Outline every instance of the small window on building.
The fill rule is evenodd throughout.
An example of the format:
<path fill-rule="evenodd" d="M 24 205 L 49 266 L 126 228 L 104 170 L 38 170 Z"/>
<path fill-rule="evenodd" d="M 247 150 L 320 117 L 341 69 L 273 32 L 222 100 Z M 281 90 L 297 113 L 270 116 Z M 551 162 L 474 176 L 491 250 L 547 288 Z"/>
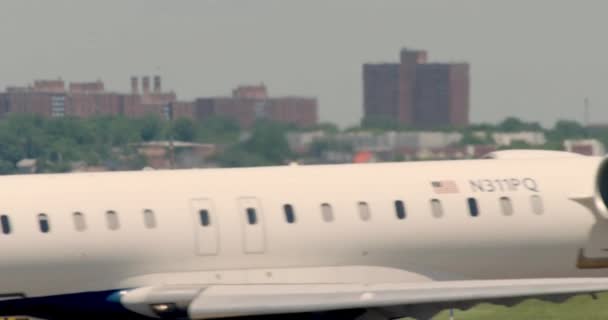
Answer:
<path fill-rule="evenodd" d="M 0 222 L 3 234 L 10 234 L 12 230 L 10 220 L 8 215 L 1 215 L 0 218 Z"/>
<path fill-rule="evenodd" d="M 143 211 L 144 224 L 146 228 L 151 229 L 156 228 L 156 218 L 154 213 L 155 212 L 149 209 L 147 209 Z"/>
<path fill-rule="evenodd" d="M 200 224 L 204 227 L 206 227 L 210 225 L 211 224 L 209 211 L 206 209 L 200 209 L 199 212 L 199 216 Z"/>
<path fill-rule="evenodd" d="M 403 201 L 399 200 L 398 200 L 394 202 L 395 209 L 397 218 L 401 220 L 406 218 L 406 211 L 405 206 Z"/>
<path fill-rule="evenodd" d="M 430 203 L 431 207 L 431 210 L 433 217 L 438 218 L 444 217 L 443 216 L 444 214 L 442 205 L 439 199 L 432 199 Z"/>
<path fill-rule="evenodd" d="M 326 222 L 330 222 L 334 221 L 334 216 L 333 211 L 331 205 L 327 203 L 323 203 L 321 206 L 321 211 L 323 220 Z"/>
<path fill-rule="evenodd" d="M 371 211 L 367 202 L 359 202 L 358 205 L 359 217 L 360 215 L 361 220 L 365 221 L 369 221 L 371 218 Z"/>
<path fill-rule="evenodd" d="M 108 229 L 113 230 L 118 230 L 120 227 L 119 219 L 118 214 L 114 211 L 107 211 L 106 214 L 106 221 Z"/>
<path fill-rule="evenodd" d="M 500 200 L 500 204 L 503 215 L 508 216 L 510 216 L 514 214 L 514 211 L 512 203 L 509 197 L 501 197 Z"/>
<path fill-rule="evenodd" d="M 246 209 L 247 220 L 250 225 L 254 225 L 257 224 L 257 213 L 255 208 L 252 208 L 250 207 Z"/>
<path fill-rule="evenodd" d="M 290 204 L 286 204 L 283 206 L 286 222 L 287 220 L 287 223 L 291 224 L 295 223 L 296 220 L 295 213 L 293 206 Z"/>
<path fill-rule="evenodd" d="M 74 212 L 73 215 L 74 226 L 76 230 L 81 232 L 85 230 L 86 230 L 86 223 L 85 218 L 83 213 L 79 212 Z"/>
<path fill-rule="evenodd" d="M 38 215 L 38 220 L 40 231 L 43 233 L 48 233 L 50 230 L 50 225 L 49 218 L 47 214 L 46 214 L 43 213 Z"/>
<path fill-rule="evenodd" d="M 536 195 L 532 195 L 530 199 L 531 201 L 531 203 L 532 211 L 536 214 L 540 215 L 544 213 L 544 208 L 542 200 L 540 196 Z"/>
<path fill-rule="evenodd" d="M 470 215 L 473 217 L 478 217 L 479 215 L 479 210 L 477 202 L 475 198 L 468 198 L 467 201 L 468 206 Z"/>

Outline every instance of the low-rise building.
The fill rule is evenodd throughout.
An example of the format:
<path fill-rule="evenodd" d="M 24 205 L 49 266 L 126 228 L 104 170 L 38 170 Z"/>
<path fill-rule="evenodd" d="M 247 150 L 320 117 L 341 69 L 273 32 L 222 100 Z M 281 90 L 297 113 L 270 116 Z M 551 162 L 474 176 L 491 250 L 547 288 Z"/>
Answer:
<path fill-rule="evenodd" d="M 304 153 L 308 152 L 313 142 L 326 138 L 326 133 L 320 129 L 316 131 L 300 132 L 291 132 L 287 133 L 286 138 L 291 151 L 295 153 Z"/>
<path fill-rule="evenodd" d="M 606 153 L 605 147 L 603 143 L 596 139 L 570 139 L 564 141 L 564 148 L 566 151 L 580 154 L 590 156 L 604 156 Z"/>
<path fill-rule="evenodd" d="M 99 80 L 92 82 L 71 82 L 67 88 L 64 80 L 35 80 L 32 86 L 21 87 L 8 87 L 0 98 L 0 116 L 12 113 L 21 113 L 34 114 L 46 117 L 63 117 L 68 116 L 84 118 L 101 115 L 122 115 L 130 117 L 140 117 L 150 114 L 169 119 L 168 106 L 176 101 L 176 94 L 172 92 L 163 92 L 161 86 L 161 80 L 160 76 L 154 76 L 154 89 L 150 91 L 150 77 L 143 77 L 141 92 L 139 86 L 139 79 L 135 77 L 131 78 L 132 84 L 131 93 L 119 93 L 106 91 L 104 83 Z"/>
<path fill-rule="evenodd" d="M 544 133 L 539 131 L 523 131 L 521 132 L 497 132 L 492 134 L 492 138 L 497 145 L 502 146 L 509 146 L 516 142 L 521 142 L 531 146 L 538 146 L 546 144 L 547 141 Z"/>
<path fill-rule="evenodd" d="M 309 127 L 318 123 L 318 107 L 316 98 L 291 96 L 283 97 L 269 97 L 264 85 L 258 86 L 246 86 L 235 88 L 231 97 L 220 97 L 200 98 L 195 100 L 193 113 L 195 118 L 202 120 L 215 116 L 231 118 L 237 121 L 242 128 L 251 128 L 258 120 L 269 120 L 284 123 L 293 124 L 300 127 Z"/>
<path fill-rule="evenodd" d="M 380 133 L 368 131 L 358 131 L 354 132 L 347 132 L 336 135 L 335 139 L 341 142 L 352 144 L 355 151 L 373 151 L 378 152 L 394 150 L 400 148 L 411 148 L 415 149 L 428 148 L 443 148 L 457 144 L 461 141 L 463 136 L 461 133 L 453 132 L 405 132 L 389 131 Z"/>
<path fill-rule="evenodd" d="M 149 167 L 156 169 L 183 168 L 188 168 L 205 167 L 209 158 L 216 154 L 217 150 L 217 146 L 213 144 L 206 144 L 178 141 L 152 141 L 138 144 L 138 152 L 145 157 Z"/>
<path fill-rule="evenodd" d="M 36 159 L 24 158 L 17 162 L 16 166 L 18 170 L 19 173 L 35 173 L 37 170 L 37 161 Z"/>

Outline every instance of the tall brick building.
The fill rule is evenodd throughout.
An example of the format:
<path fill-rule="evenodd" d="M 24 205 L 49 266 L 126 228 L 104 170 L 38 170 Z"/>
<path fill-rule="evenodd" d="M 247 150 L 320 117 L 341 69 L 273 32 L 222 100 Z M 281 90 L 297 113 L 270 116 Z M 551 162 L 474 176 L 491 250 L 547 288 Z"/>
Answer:
<path fill-rule="evenodd" d="M 465 63 L 427 63 L 427 52 L 402 49 L 399 63 L 365 64 L 363 68 L 364 103 L 364 114 L 366 118 L 379 118 L 394 119 L 403 124 L 421 128 L 431 128 L 445 126 L 466 126 L 469 122 L 469 65 Z"/>

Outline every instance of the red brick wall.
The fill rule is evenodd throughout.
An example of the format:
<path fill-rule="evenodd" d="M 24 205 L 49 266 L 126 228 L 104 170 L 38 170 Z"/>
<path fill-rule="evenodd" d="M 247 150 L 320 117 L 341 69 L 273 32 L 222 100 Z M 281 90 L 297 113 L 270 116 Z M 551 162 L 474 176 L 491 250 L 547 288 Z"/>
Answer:
<path fill-rule="evenodd" d="M 99 81 L 95 81 L 97 82 L 82 82 L 70 83 L 69 88 L 70 93 L 100 93 L 104 92 L 104 86 L 103 82 Z"/>
<path fill-rule="evenodd" d="M 392 118 L 396 118 L 398 113 L 400 96 L 399 95 L 399 64 L 366 64 L 363 68 L 364 113 L 365 117 L 377 117 L 379 116 Z"/>
<path fill-rule="evenodd" d="M 470 91 L 469 68 L 469 64 L 452 64 L 450 72 L 450 123 L 454 126 L 467 126 L 469 123 L 469 102 Z"/>
<path fill-rule="evenodd" d="M 318 121 L 318 111 L 317 100 L 313 98 L 289 97 L 282 98 L 274 98 L 270 100 L 268 114 L 268 118 L 274 121 L 286 123 L 291 123 L 301 127 L 307 127 L 315 125 Z"/>
<path fill-rule="evenodd" d="M 7 109 L 9 113 L 23 113 L 41 115 L 41 116 L 50 117 L 52 108 L 51 105 L 51 98 L 52 94 L 48 93 L 34 92 L 23 92 L 19 93 L 8 93 L 6 101 L 8 105 Z"/>
<path fill-rule="evenodd" d="M 61 93 L 65 92 L 65 82 L 62 80 L 35 80 L 34 83 L 34 88 L 33 86 L 34 91 L 43 92 Z"/>
<path fill-rule="evenodd" d="M 74 93 L 68 96 L 68 106 L 66 112 L 68 115 L 85 118 L 100 115 L 110 115 L 115 116 L 121 114 L 122 97 L 120 94 L 106 93 L 95 94 L 85 93 Z"/>
<path fill-rule="evenodd" d="M 268 98 L 267 91 L 265 85 L 259 85 L 255 86 L 240 86 L 233 90 L 233 98 L 254 99 L 264 99 Z"/>
<path fill-rule="evenodd" d="M 172 118 L 175 119 L 184 118 L 195 119 L 194 106 L 194 102 L 186 102 L 176 101 L 171 104 L 172 114 Z"/>

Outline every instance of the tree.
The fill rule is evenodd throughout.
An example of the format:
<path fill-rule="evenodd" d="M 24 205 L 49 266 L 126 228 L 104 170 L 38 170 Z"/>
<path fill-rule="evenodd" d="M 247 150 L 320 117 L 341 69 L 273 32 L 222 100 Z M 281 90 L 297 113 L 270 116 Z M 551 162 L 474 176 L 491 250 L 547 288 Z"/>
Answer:
<path fill-rule="evenodd" d="M 234 119 L 222 117 L 211 117 L 202 121 L 198 127 L 198 141 L 221 143 L 233 143 L 237 141 L 241 130 L 238 123 Z"/>
<path fill-rule="evenodd" d="M 230 148 L 221 154 L 216 157 L 216 161 L 223 167 L 251 167 L 269 165 L 268 161 L 258 154 L 250 152 L 244 149 L 242 145 L 238 144 Z"/>
<path fill-rule="evenodd" d="M 172 135 L 175 140 L 184 141 L 194 141 L 196 136 L 196 128 L 195 123 L 191 120 L 187 118 L 181 118 L 176 120 L 175 120 L 173 124 L 171 129 Z"/>
<path fill-rule="evenodd" d="M 543 131 L 542 127 L 539 123 L 535 122 L 525 122 L 518 118 L 514 117 L 508 117 L 499 124 L 498 123 L 497 129 L 501 131 L 507 132 L 530 131 Z"/>
<path fill-rule="evenodd" d="M 162 138 L 164 126 L 161 119 L 158 117 L 153 115 L 149 115 L 145 117 L 138 120 L 139 126 L 140 136 L 142 141 L 147 141 L 158 140 Z"/>
<path fill-rule="evenodd" d="M 244 149 L 249 152 L 260 156 L 270 164 L 282 164 L 292 155 L 286 138 L 286 126 L 282 124 L 271 122 L 258 122 L 254 128 L 251 137 L 244 144 Z"/>
<path fill-rule="evenodd" d="M 367 116 L 369 117 L 364 117 L 361 123 L 361 128 L 366 129 L 394 130 L 398 130 L 402 128 L 399 123 L 397 119 L 386 116 Z"/>
<path fill-rule="evenodd" d="M 565 120 L 559 120 L 555 125 L 551 133 L 556 137 L 560 139 L 571 138 L 584 138 L 587 134 L 586 129 L 582 125 L 575 121 Z"/>

